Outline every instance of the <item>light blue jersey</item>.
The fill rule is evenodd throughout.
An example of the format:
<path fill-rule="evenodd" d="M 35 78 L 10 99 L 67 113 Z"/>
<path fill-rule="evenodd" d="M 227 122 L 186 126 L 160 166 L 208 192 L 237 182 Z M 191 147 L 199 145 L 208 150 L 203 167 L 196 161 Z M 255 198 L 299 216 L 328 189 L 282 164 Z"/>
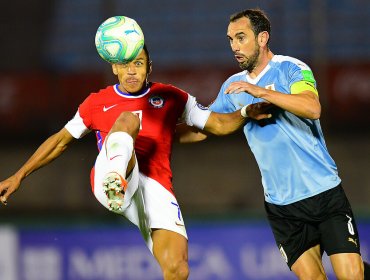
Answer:
<path fill-rule="evenodd" d="M 264 188 L 265 198 L 267 202 L 279 205 L 286 205 L 315 195 L 339 185 L 340 181 L 335 163 L 329 154 L 325 142 L 319 120 L 313 120 L 302 118 L 276 107 L 272 112 L 272 118 L 259 121 L 248 119 L 244 128 L 244 133 L 257 162 L 262 175 L 262 183 Z M 240 81 L 246 81 L 255 85 L 291 95 L 291 87 L 295 82 L 306 81 L 316 86 L 311 70 L 305 63 L 291 57 L 275 55 L 263 71 L 255 79 L 251 79 L 245 71 L 235 74 L 225 81 L 215 101 L 210 107 L 212 111 L 223 113 L 232 112 L 241 108 L 245 105 L 263 101 L 247 93 L 231 94 L 224 94 L 225 90 L 231 82 Z"/>

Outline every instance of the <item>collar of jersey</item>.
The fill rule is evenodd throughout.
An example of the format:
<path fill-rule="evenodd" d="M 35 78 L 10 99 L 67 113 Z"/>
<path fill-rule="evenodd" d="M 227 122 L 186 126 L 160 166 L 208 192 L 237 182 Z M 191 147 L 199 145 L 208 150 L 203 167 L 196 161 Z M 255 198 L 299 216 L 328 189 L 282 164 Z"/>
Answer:
<path fill-rule="evenodd" d="M 257 77 L 253 78 L 250 77 L 248 71 L 246 71 L 246 76 L 247 82 L 248 82 L 255 85 L 256 84 L 257 84 L 262 77 L 271 67 L 270 62 L 269 62 L 259 75 Z"/>
<path fill-rule="evenodd" d="M 144 88 L 140 91 L 134 94 L 129 93 L 121 91 L 119 88 L 119 84 L 115 84 L 114 87 L 115 92 L 120 96 L 130 98 L 139 98 L 147 94 L 150 90 L 150 86 L 148 86 Z"/>

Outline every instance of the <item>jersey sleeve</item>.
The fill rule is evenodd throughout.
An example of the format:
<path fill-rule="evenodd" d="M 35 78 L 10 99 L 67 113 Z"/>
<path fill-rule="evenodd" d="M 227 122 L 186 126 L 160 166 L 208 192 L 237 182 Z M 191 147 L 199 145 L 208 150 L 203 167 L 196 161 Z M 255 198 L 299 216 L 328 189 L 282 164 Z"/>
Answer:
<path fill-rule="evenodd" d="M 79 113 L 79 111 L 77 111 L 75 115 L 65 126 L 65 127 L 74 138 L 79 139 L 83 137 L 85 135 L 91 131 L 86 127 Z"/>
<path fill-rule="evenodd" d="M 186 124 L 190 126 L 194 126 L 200 129 L 203 129 L 211 113 L 209 109 L 198 103 L 195 97 L 188 94 L 188 98 L 185 106 L 184 111 L 182 118 L 186 123 Z"/>
<path fill-rule="evenodd" d="M 316 82 L 312 71 L 308 65 L 303 62 L 299 60 L 296 60 L 295 63 L 290 62 L 289 77 L 290 75 L 289 84 L 291 94 L 296 94 L 303 91 L 304 90 L 308 90 L 312 91 L 316 94 L 318 95 L 318 93 L 316 87 Z"/>
<path fill-rule="evenodd" d="M 88 96 L 80 105 L 75 115 L 65 126 L 66 129 L 70 132 L 73 137 L 77 139 L 81 138 L 92 130 L 90 130 L 91 122 L 90 103 L 90 99 Z"/>
<path fill-rule="evenodd" d="M 232 102 L 231 103 L 230 96 L 232 95 L 226 94 L 224 93 L 226 88 L 230 84 L 229 80 L 225 81 L 220 90 L 215 100 L 209 105 L 209 109 L 212 111 L 219 113 L 225 113 L 234 112 L 236 109 Z"/>

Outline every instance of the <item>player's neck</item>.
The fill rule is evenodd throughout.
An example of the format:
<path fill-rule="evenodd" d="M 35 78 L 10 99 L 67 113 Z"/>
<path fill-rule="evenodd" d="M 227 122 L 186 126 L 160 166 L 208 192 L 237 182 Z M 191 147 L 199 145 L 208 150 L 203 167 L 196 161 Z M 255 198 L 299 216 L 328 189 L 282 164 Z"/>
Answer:
<path fill-rule="evenodd" d="M 257 77 L 266 67 L 269 63 L 273 57 L 275 55 L 269 50 L 267 50 L 267 52 L 262 54 L 259 60 L 259 62 L 258 64 L 253 71 L 249 73 L 249 76 L 253 79 Z"/>

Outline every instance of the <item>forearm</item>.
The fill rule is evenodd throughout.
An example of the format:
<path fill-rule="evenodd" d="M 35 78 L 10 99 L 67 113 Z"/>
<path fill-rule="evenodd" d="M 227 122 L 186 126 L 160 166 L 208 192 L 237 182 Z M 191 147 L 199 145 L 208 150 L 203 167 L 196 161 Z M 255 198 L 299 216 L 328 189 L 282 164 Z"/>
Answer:
<path fill-rule="evenodd" d="M 259 87 L 253 87 L 253 91 L 252 94 L 269 102 L 275 105 L 300 117 L 311 119 L 319 119 L 321 112 L 321 106 L 317 95 L 312 92 L 308 91 L 304 91 L 298 94 L 285 94 L 275 91 L 266 89 Z"/>
<path fill-rule="evenodd" d="M 38 147 L 38 148 L 33 154 L 20 169 L 16 172 L 15 176 L 21 181 L 22 180 L 33 172 L 54 160 L 55 159 L 60 156 L 67 147 L 67 144 L 72 140 L 72 136 L 70 136 L 68 132 L 64 129 L 59 132 L 55 134 L 50 137 Z"/>
<path fill-rule="evenodd" d="M 212 112 L 204 128 L 204 131 L 220 136 L 230 134 L 235 132 L 245 125 L 246 118 L 242 116 L 240 110 L 239 110 L 232 113 L 218 113 Z"/>

